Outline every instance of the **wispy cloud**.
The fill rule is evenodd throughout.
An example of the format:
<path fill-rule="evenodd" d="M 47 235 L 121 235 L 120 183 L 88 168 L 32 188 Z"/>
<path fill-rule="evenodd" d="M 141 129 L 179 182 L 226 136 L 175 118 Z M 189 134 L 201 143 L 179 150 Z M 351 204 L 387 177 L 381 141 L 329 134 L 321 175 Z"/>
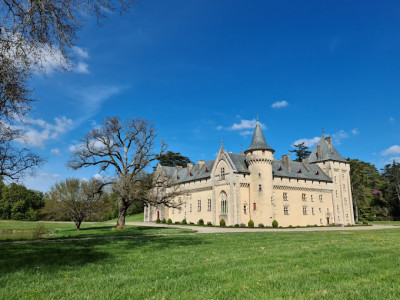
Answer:
<path fill-rule="evenodd" d="M 316 137 L 309 139 L 305 138 L 297 140 L 293 143 L 293 146 L 299 144 L 304 143 L 305 146 L 310 147 L 315 146 L 313 145 L 317 144 L 320 139 L 320 137 Z"/>
<path fill-rule="evenodd" d="M 46 178 L 59 178 L 62 177 L 58 174 L 52 174 L 44 172 L 43 173 L 39 173 L 39 177 Z"/>
<path fill-rule="evenodd" d="M 28 125 L 24 126 L 17 126 L 24 132 L 23 137 L 16 141 L 29 146 L 38 147 L 43 149 L 45 142 L 59 138 L 60 134 L 64 133 L 68 130 L 73 127 L 73 121 L 63 116 L 59 118 L 58 117 L 54 118 L 54 123 L 49 123 L 41 119 L 32 119 L 28 120 Z"/>
<path fill-rule="evenodd" d="M 253 133 L 253 131 L 247 130 L 245 131 L 243 131 L 239 133 L 239 134 L 243 136 L 252 135 Z"/>
<path fill-rule="evenodd" d="M 359 133 L 359 132 L 358 128 L 354 128 L 354 130 L 353 128 L 351 132 L 352 134 L 353 135 L 358 135 Z"/>
<path fill-rule="evenodd" d="M 60 150 L 58 148 L 54 148 L 50 150 L 50 153 L 56 155 L 60 155 Z"/>
<path fill-rule="evenodd" d="M 241 122 L 239 123 L 235 123 L 230 127 L 228 128 L 231 130 L 239 130 L 250 129 L 254 129 L 257 123 L 257 121 L 256 119 L 248 120 L 243 119 L 239 121 Z M 260 125 L 262 129 L 266 129 L 266 127 L 264 124 L 260 123 Z"/>
<path fill-rule="evenodd" d="M 75 72 L 80 73 L 88 74 L 90 73 L 88 69 L 88 64 L 81 62 L 80 62 L 76 65 L 75 70 Z"/>
<path fill-rule="evenodd" d="M 273 108 L 280 108 L 288 106 L 290 104 L 285 100 L 281 101 L 274 102 L 271 106 Z"/>
<path fill-rule="evenodd" d="M 395 123 L 395 118 L 394 117 L 390 117 L 389 120 L 390 123 Z"/>
<path fill-rule="evenodd" d="M 341 145 L 342 140 L 348 138 L 349 136 L 349 135 L 346 131 L 342 130 L 339 131 L 339 132 L 332 134 L 333 143 L 339 145 Z"/>
<path fill-rule="evenodd" d="M 79 47 L 75 46 L 73 46 L 72 49 L 75 54 L 80 58 L 87 59 L 89 58 L 89 55 L 87 51 Z"/>
<path fill-rule="evenodd" d="M 381 153 L 383 156 L 396 154 L 400 154 L 400 146 L 398 145 L 394 145 L 385 150 Z"/>

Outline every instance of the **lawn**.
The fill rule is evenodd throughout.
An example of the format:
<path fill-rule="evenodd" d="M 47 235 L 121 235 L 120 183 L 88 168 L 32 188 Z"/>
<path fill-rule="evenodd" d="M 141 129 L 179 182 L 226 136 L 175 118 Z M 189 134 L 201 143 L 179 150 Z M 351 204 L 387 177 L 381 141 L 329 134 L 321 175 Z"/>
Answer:
<path fill-rule="evenodd" d="M 357 231 L 307 232 L 274 232 L 211 234 L 195 234 L 171 228 L 166 229 L 152 228 L 149 232 L 129 227 L 125 232 L 135 238 L 121 237 L 110 239 L 103 236 L 115 233 L 109 230 L 107 234 L 95 224 L 87 224 L 99 238 L 91 239 L 14 243 L 0 242 L 0 299 L 7 299 L 194 299 L 368 299 L 400 299 L 400 230 L 393 229 Z"/>

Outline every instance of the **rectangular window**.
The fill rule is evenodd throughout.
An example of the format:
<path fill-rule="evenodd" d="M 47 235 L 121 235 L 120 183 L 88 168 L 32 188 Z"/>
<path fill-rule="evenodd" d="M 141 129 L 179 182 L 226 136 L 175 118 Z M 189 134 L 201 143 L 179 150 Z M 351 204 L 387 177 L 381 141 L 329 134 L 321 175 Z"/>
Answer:
<path fill-rule="evenodd" d="M 211 199 L 208 199 L 208 211 L 211 211 Z"/>
<path fill-rule="evenodd" d="M 284 215 L 289 215 L 289 210 L 288 206 L 284 206 Z"/>
<path fill-rule="evenodd" d="M 258 173 L 258 177 L 261 177 L 261 173 Z"/>
<path fill-rule="evenodd" d="M 225 172 L 223 166 L 221 169 L 221 180 L 224 180 L 225 178 Z"/>
<path fill-rule="evenodd" d="M 304 192 L 302 195 L 302 201 L 306 201 L 306 195 Z"/>
<path fill-rule="evenodd" d="M 227 200 L 221 200 L 221 213 L 223 214 L 227 214 L 228 210 L 227 209 Z"/>
<path fill-rule="evenodd" d="M 262 190 L 262 186 L 263 185 L 259 184 L 259 188 L 258 189 L 260 193 Z"/>
<path fill-rule="evenodd" d="M 200 213 L 201 209 L 201 200 L 198 200 L 198 210 Z"/>
<path fill-rule="evenodd" d="M 307 215 L 307 206 L 303 206 L 303 215 Z"/>
<path fill-rule="evenodd" d="M 323 202 L 323 195 L 319 195 L 319 200 L 322 204 Z"/>
<path fill-rule="evenodd" d="M 313 197 L 313 195 L 310 195 L 310 198 L 311 202 L 314 202 Z"/>
<path fill-rule="evenodd" d="M 283 194 L 283 200 L 286 201 L 288 200 L 287 194 L 285 191 Z"/>
<path fill-rule="evenodd" d="M 256 210 L 256 203 L 253 203 L 253 210 Z"/>
<path fill-rule="evenodd" d="M 322 222 L 322 219 L 320 219 L 320 224 L 324 224 Z"/>
<path fill-rule="evenodd" d="M 192 212 L 192 204 L 190 204 L 190 212 Z"/>
<path fill-rule="evenodd" d="M 245 204 L 243 208 L 244 208 L 244 214 L 247 214 L 247 206 Z"/>
<path fill-rule="evenodd" d="M 312 215 L 315 215 L 314 208 L 312 208 Z"/>
<path fill-rule="evenodd" d="M 319 208 L 319 213 L 322 213 L 322 208 Z"/>

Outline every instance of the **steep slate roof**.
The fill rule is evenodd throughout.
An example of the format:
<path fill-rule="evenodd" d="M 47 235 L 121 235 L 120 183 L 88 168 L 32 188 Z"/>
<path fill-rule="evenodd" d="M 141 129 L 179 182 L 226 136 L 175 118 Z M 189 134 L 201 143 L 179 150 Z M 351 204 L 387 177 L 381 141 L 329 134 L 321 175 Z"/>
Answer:
<path fill-rule="evenodd" d="M 281 160 L 275 159 L 273 163 L 273 176 L 300 179 L 326 181 L 331 182 L 332 180 L 315 164 L 309 164 L 309 172 L 307 169 L 301 162 L 290 161 L 290 170 L 287 169 Z M 191 171 L 192 176 L 188 172 L 187 167 L 177 171 L 175 167 L 161 166 L 167 176 L 173 177 L 176 183 L 182 183 L 197 180 L 210 178 L 210 173 L 215 163 L 215 159 L 204 163 L 204 164 L 199 171 L 199 165 L 194 165 Z M 237 154 L 231 153 L 227 153 L 238 173 L 250 174 L 246 163 L 246 156 L 241 153 Z M 299 172 L 300 168 L 302 172 Z"/>
<path fill-rule="evenodd" d="M 267 144 L 262 131 L 259 123 L 257 119 L 257 123 L 254 132 L 251 144 L 250 145 L 247 149 L 246 152 L 254 150 L 269 150 L 274 152 L 274 150 Z"/>
<path fill-rule="evenodd" d="M 328 138 L 323 135 L 317 145 L 312 152 L 309 157 L 309 162 L 312 163 L 330 160 L 333 161 L 343 162 L 347 163 L 347 162 L 339 153 L 327 140 Z M 320 150 L 321 157 L 318 157 L 318 148 L 319 146 Z"/>
<path fill-rule="evenodd" d="M 282 160 L 274 159 L 273 166 L 273 176 L 279 177 L 283 177 L 299 179 L 316 180 L 321 181 L 325 181 L 332 182 L 331 178 L 326 175 L 316 164 L 309 164 L 309 171 L 302 162 L 290 161 L 290 170 L 287 169 Z"/>

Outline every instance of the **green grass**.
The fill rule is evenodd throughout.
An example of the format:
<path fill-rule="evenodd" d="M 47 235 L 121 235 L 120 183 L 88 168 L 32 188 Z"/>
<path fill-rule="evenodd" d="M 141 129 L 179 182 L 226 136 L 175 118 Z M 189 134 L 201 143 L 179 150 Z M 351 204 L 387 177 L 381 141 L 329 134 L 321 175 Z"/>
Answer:
<path fill-rule="evenodd" d="M 373 221 L 368 223 L 371 223 L 369 224 L 379 225 L 383 225 L 400 226 L 400 221 Z"/>
<path fill-rule="evenodd" d="M 400 230 L 394 229 L 354 231 L 298 232 L 273 232 L 210 234 L 188 234 L 172 228 L 170 234 L 162 235 L 164 229 L 152 228 L 151 235 L 128 228 L 135 238 L 108 238 L 35 242 L 15 243 L 0 243 L 0 299 L 286 299 L 400 299 Z M 94 224 L 92 228 L 102 237 L 105 232 Z M 141 233 L 134 236 L 133 232 Z"/>

